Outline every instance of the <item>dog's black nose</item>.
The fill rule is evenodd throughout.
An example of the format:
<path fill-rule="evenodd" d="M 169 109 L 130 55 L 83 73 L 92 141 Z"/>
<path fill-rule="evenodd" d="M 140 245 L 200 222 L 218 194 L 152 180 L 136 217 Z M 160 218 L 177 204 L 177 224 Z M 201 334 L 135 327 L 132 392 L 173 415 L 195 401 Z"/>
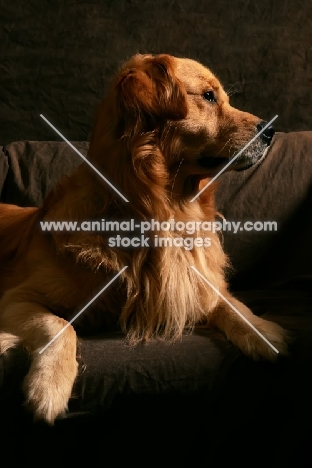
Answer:
<path fill-rule="evenodd" d="M 270 125 L 270 126 L 265 129 L 261 134 L 260 137 L 264 143 L 265 143 L 268 145 L 270 144 L 273 137 L 275 133 L 274 127 Z M 257 129 L 259 133 L 265 126 L 266 126 L 267 122 L 263 121 L 262 121 L 258 124 L 257 125 Z"/>

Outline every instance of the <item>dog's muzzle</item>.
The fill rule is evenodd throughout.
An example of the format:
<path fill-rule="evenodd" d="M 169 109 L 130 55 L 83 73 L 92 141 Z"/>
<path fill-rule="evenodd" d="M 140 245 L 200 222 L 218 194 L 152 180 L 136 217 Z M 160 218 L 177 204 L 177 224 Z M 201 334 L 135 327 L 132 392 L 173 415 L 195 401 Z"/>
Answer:
<path fill-rule="evenodd" d="M 241 171 L 253 166 L 260 161 L 267 152 L 268 147 L 270 144 L 275 133 L 274 127 L 270 125 L 259 136 L 239 157 L 229 168 L 228 170 L 232 170 Z M 201 156 L 197 161 L 201 167 L 213 172 L 222 169 L 232 158 L 212 156 Z M 267 125 L 267 122 L 262 121 L 255 126 L 258 133 Z"/>

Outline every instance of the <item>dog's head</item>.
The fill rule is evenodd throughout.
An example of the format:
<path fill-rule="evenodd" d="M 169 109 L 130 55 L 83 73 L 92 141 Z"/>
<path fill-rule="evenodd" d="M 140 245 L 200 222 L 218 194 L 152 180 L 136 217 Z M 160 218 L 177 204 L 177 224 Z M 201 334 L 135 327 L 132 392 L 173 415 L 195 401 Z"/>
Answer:
<path fill-rule="evenodd" d="M 91 141 L 89 154 L 115 182 L 127 190 L 128 185 L 126 179 L 132 177 L 141 196 L 146 199 L 148 191 L 153 191 L 153 197 L 179 197 L 188 199 L 197 193 L 200 180 L 214 176 L 263 128 L 264 122 L 258 117 L 231 107 L 228 97 L 217 78 L 204 66 L 192 60 L 176 58 L 168 55 L 136 55 L 124 66 L 116 78 L 111 91 L 101 107 Z M 252 166 L 261 159 L 274 133 L 274 128 L 270 127 L 258 138 L 230 165 L 228 169 L 242 170 Z"/>

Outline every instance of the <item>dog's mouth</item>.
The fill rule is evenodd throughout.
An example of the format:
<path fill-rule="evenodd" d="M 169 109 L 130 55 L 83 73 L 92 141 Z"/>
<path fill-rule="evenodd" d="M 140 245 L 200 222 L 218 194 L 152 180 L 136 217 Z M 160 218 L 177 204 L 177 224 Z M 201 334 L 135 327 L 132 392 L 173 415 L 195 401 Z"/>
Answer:
<path fill-rule="evenodd" d="M 214 156 L 210 156 L 202 155 L 197 159 L 197 163 L 200 167 L 205 169 L 209 172 L 208 177 L 214 172 L 215 174 L 223 169 L 228 171 L 229 170 L 242 171 L 248 169 L 257 164 L 264 158 L 268 150 L 269 146 L 261 140 L 258 140 L 247 148 L 242 154 L 237 157 L 233 156 L 229 157 Z"/>
<path fill-rule="evenodd" d="M 182 163 L 177 173 L 179 177 L 175 177 L 174 190 L 176 194 L 180 193 L 180 197 L 183 193 L 183 197 L 192 198 L 198 193 L 201 180 L 206 179 L 212 179 L 220 173 L 232 170 L 237 171 L 244 171 L 256 165 L 260 164 L 265 157 L 270 146 L 259 141 L 251 145 L 240 155 L 236 159 L 235 154 L 231 157 L 219 156 L 210 156 L 202 154 L 195 160 Z"/>
<path fill-rule="evenodd" d="M 197 161 L 198 165 L 202 168 L 209 170 L 209 172 L 214 170 L 217 169 L 221 170 L 225 165 L 229 163 L 231 159 L 230 158 L 213 156 L 201 156 Z"/>

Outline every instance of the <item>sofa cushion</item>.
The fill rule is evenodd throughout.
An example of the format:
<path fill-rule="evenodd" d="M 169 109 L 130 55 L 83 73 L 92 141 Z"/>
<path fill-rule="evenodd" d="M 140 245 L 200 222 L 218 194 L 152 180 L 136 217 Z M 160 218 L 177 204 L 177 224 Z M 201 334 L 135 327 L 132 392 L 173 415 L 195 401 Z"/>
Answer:
<path fill-rule="evenodd" d="M 6 178 L 5 189 L 1 200 L 5 202 L 22 206 L 38 206 L 42 204 L 43 200 L 47 194 L 57 183 L 63 176 L 72 173 L 77 166 L 82 163 L 82 159 L 66 142 L 54 142 L 19 141 L 11 143 L 5 147 L 5 152 L 9 167 Z M 76 148 L 85 156 L 87 151 L 88 146 L 88 142 L 73 142 Z"/>
<path fill-rule="evenodd" d="M 232 284 L 236 289 L 277 287 L 288 282 L 311 279 L 312 267 L 312 251 L 311 247 L 312 229 L 312 219 L 310 215 L 312 200 L 312 173 L 310 169 L 312 157 L 312 131 L 308 132 L 278 133 L 273 139 L 266 157 L 261 164 L 242 172 L 228 172 L 220 177 L 216 196 L 218 209 L 228 221 L 254 222 L 276 221 L 278 231 L 252 230 L 254 231 L 239 230 L 237 234 L 229 231 L 224 232 L 224 249 L 229 254 L 234 270 L 231 276 Z"/>

